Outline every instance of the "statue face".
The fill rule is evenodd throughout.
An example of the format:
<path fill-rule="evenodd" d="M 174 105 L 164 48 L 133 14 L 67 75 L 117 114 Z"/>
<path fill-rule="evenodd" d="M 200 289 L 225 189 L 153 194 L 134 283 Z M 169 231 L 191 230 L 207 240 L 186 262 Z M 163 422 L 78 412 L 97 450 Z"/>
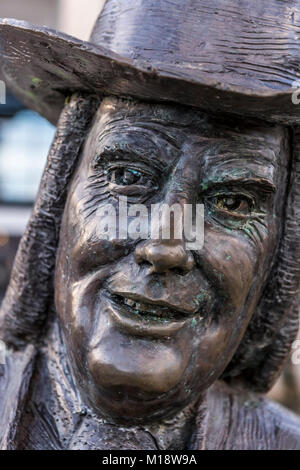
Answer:
<path fill-rule="evenodd" d="M 169 106 L 144 104 L 108 98 L 101 105 L 81 153 L 80 161 L 70 186 L 62 223 L 55 279 L 56 306 L 63 329 L 67 350 L 77 385 L 85 402 L 97 412 L 125 422 L 138 422 L 170 416 L 197 398 L 222 374 L 241 341 L 259 299 L 270 269 L 279 237 L 289 153 L 287 132 L 283 128 L 208 116 L 201 112 Z M 118 216 L 120 196 L 127 196 L 128 210 L 132 204 L 143 204 L 149 208 L 153 204 L 204 204 L 205 216 L 204 246 L 196 251 L 188 251 L 183 240 L 174 238 L 157 240 L 122 238 L 117 234 L 114 239 L 107 240 L 104 233 L 107 228 L 98 213 L 110 203 Z"/>

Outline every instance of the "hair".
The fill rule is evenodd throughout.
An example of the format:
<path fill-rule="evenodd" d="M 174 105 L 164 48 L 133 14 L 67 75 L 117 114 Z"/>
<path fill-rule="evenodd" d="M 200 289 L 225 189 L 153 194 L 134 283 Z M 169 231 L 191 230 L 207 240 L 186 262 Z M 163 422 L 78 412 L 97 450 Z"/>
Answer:
<path fill-rule="evenodd" d="M 19 246 L 6 295 L 3 301 L 0 316 L 0 336 L 13 351 L 20 351 L 32 344 L 37 348 L 45 330 L 48 316 L 53 309 L 53 277 L 62 215 L 64 208 L 69 183 L 73 174 L 81 148 L 100 103 L 100 98 L 95 95 L 75 95 L 66 103 L 59 120 L 55 137 L 51 147 L 33 212 Z M 283 234 L 277 252 L 276 259 L 259 303 L 238 349 L 223 375 L 224 380 L 237 379 L 249 388 L 258 391 L 267 391 L 277 377 L 289 353 L 298 330 L 300 265 L 298 261 L 300 257 L 300 131 L 295 129 L 291 131 L 293 153 L 286 197 L 285 218 L 283 225 Z"/>
<path fill-rule="evenodd" d="M 53 299 L 53 277 L 61 220 L 66 198 L 68 185 L 74 170 L 81 146 L 84 140 L 100 102 L 99 98 L 93 96 L 75 95 L 65 106 L 59 120 L 56 133 L 50 150 L 37 197 L 31 217 L 19 245 L 12 271 L 10 282 L 3 301 L 0 313 L 0 334 L 7 346 L 17 350 L 24 348 L 29 343 L 36 344 L 40 339 L 49 311 L 52 307 Z"/>

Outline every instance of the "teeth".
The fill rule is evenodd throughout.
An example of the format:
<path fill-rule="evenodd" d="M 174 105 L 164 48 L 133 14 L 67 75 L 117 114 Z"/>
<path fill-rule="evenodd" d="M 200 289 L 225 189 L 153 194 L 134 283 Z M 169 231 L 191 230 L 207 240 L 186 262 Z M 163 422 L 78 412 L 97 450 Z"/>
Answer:
<path fill-rule="evenodd" d="M 136 308 L 136 304 L 137 306 L 136 302 L 130 299 L 124 299 L 124 303 L 129 306 L 135 308 Z"/>
<path fill-rule="evenodd" d="M 141 303 L 133 301 L 135 300 L 123 298 L 123 300 L 124 304 L 140 312 L 150 313 L 154 313 L 158 310 L 157 309 L 153 304 L 153 306 L 149 305 L 147 305 Z"/>
<path fill-rule="evenodd" d="M 152 309 L 145 305 L 134 301 L 135 300 L 128 299 L 124 299 L 124 303 L 130 307 L 137 310 L 141 311 L 145 311 L 145 312 L 153 310 L 153 307 Z"/>
<path fill-rule="evenodd" d="M 145 304 L 137 302 L 131 299 L 123 297 L 119 297 L 119 301 L 120 301 L 125 305 L 129 307 L 135 311 L 134 313 L 142 315 L 147 319 L 147 315 L 158 317 L 163 321 L 166 321 L 171 319 L 175 319 L 177 316 L 172 312 L 164 307 L 149 304 Z"/>

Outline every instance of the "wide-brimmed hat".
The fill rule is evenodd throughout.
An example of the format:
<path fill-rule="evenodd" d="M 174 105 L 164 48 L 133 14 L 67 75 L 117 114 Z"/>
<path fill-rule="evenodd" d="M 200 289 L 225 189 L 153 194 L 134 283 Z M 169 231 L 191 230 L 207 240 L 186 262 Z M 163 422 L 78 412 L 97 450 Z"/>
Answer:
<path fill-rule="evenodd" d="M 66 98 L 73 91 L 90 91 L 105 95 L 129 95 L 139 99 L 160 102 L 175 102 L 211 110 L 260 117 L 267 120 L 292 124 L 300 122 L 300 107 L 293 104 L 292 97 L 300 75 L 300 0 L 263 0 L 255 3 L 248 0 L 180 0 L 108 0 L 96 23 L 89 42 L 84 42 L 46 27 L 33 26 L 28 23 L 9 19 L 1 20 L 0 27 L 1 68 L 7 84 L 26 105 L 56 123 Z"/>

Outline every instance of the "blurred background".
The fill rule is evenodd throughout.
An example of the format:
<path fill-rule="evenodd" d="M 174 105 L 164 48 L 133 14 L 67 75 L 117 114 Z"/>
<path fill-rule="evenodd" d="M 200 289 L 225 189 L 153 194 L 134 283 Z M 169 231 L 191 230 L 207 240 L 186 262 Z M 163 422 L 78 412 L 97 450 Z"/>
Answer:
<path fill-rule="evenodd" d="M 4 295 L 14 258 L 20 238 L 26 226 L 38 188 L 39 183 L 49 148 L 55 132 L 55 128 L 37 114 L 24 108 L 8 90 L 6 105 L 0 105 L 0 304 Z M 106 0 L 0 0 L 0 18 L 14 18 L 28 21 L 38 25 L 45 25 L 84 40 L 88 40 L 93 25 Z M 294 365 L 289 361 L 279 379 L 270 393 L 271 397 L 300 414 L 300 365 Z"/>

